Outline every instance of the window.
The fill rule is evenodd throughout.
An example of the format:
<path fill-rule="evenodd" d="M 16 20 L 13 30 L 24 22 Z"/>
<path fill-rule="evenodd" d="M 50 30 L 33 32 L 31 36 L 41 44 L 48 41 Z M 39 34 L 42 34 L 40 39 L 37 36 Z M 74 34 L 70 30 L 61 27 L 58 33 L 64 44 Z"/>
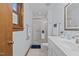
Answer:
<path fill-rule="evenodd" d="M 13 23 L 13 29 L 14 31 L 18 31 L 23 30 L 23 4 L 21 3 L 12 3 L 12 8 L 13 14 L 12 12 L 13 19 L 12 17 Z"/>

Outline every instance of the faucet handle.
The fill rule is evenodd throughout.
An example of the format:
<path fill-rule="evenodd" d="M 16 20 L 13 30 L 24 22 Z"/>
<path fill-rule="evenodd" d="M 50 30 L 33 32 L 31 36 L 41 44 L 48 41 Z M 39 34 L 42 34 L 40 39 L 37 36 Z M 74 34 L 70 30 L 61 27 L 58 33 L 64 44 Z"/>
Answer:
<path fill-rule="evenodd" d="M 77 35 L 71 37 L 74 39 L 76 37 L 78 37 L 79 39 L 79 36 Z"/>
<path fill-rule="evenodd" d="M 79 43 L 79 39 L 76 39 L 76 44 L 78 44 Z"/>

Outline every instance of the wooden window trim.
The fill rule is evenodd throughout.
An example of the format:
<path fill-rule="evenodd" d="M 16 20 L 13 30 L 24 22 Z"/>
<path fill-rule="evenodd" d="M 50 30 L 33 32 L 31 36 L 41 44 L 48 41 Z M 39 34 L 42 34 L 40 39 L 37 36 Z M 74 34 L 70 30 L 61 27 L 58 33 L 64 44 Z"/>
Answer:
<path fill-rule="evenodd" d="M 13 31 L 23 31 L 23 13 L 22 15 L 23 11 L 23 4 L 21 3 L 17 3 L 17 11 L 14 10 L 12 11 L 18 15 L 18 24 L 13 24 Z"/>

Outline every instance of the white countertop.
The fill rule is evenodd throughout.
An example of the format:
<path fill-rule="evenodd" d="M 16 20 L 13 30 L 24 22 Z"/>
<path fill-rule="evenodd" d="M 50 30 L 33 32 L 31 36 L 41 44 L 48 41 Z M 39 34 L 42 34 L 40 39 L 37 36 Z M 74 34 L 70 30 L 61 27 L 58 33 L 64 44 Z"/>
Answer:
<path fill-rule="evenodd" d="M 56 45 L 68 56 L 79 56 L 79 44 L 74 44 L 76 43 L 71 42 L 71 40 L 68 40 L 60 37 L 54 36 L 48 36 L 49 41 L 50 40 Z"/>

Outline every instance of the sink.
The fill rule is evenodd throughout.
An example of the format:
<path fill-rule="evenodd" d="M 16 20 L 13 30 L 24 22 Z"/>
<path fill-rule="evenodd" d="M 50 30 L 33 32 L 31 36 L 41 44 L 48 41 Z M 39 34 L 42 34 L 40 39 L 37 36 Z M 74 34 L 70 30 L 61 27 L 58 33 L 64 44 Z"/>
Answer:
<path fill-rule="evenodd" d="M 62 44 L 63 48 L 64 48 L 71 51 L 72 50 L 73 51 L 77 51 L 78 53 L 79 49 L 79 44 L 74 43 L 74 41 L 70 40 L 65 40 L 67 39 L 63 40 L 62 39 L 63 46 Z"/>
<path fill-rule="evenodd" d="M 55 36 L 51 37 L 53 36 L 49 36 L 49 39 L 60 49 L 58 50 L 64 51 L 62 52 L 69 56 L 79 56 L 79 44 L 76 44 L 75 40 L 73 39 L 68 40 L 70 39 L 68 39 Z"/>
<path fill-rule="evenodd" d="M 74 48 L 74 44 L 71 42 L 63 40 L 62 44 L 63 42 L 63 47 L 70 49 Z"/>

